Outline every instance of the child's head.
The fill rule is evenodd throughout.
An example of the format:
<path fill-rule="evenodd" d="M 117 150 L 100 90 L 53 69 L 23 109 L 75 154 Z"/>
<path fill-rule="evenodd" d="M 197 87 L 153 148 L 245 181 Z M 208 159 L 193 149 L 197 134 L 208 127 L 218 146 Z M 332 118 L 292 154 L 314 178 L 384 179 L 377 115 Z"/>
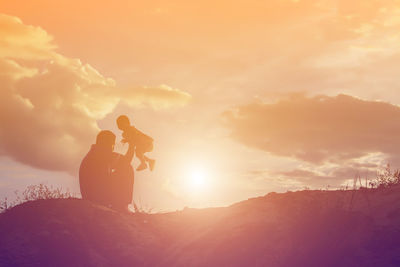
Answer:
<path fill-rule="evenodd" d="M 117 125 L 119 129 L 124 131 L 125 130 L 130 127 L 130 123 L 129 119 L 126 115 L 122 115 L 117 118 Z"/>

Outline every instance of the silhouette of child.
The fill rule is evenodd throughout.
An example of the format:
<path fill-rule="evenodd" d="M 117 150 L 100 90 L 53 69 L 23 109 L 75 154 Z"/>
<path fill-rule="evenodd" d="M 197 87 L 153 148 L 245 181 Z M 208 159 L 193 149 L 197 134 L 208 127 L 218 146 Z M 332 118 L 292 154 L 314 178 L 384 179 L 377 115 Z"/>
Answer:
<path fill-rule="evenodd" d="M 117 124 L 119 129 L 123 131 L 122 136 L 123 137 L 122 142 L 124 143 L 129 142 L 127 143 L 132 143 L 135 145 L 136 157 L 140 160 L 140 164 L 136 170 L 139 171 L 146 169 L 148 164 L 151 171 L 154 170 L 155 160 L 147 157 L 144 153 L 153 151 L 153 138 L 143 133 L 130 124 L 129 118 L 123 114 L 117 118 Z"/>

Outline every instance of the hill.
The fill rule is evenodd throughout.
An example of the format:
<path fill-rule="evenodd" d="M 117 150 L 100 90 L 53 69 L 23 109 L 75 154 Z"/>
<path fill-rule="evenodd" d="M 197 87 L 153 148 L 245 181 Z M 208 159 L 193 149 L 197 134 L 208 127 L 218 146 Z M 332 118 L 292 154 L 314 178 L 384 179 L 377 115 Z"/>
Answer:
<path fill-rule="evenodd" d="M 343 191 L 304 191 L 281 193 L 271 193 L 263 197 L 251 199 L 224 208 L 193 209 L 161 214 L 148 214 L 138 213 L 131 215 L 121 214 L 104 207 L 78 199 L 37 200 L 21 204 L 0 215 L 0 266 L 400 266 L 400 187 L 396 186 L 388 189 L 367 189 Z"/>

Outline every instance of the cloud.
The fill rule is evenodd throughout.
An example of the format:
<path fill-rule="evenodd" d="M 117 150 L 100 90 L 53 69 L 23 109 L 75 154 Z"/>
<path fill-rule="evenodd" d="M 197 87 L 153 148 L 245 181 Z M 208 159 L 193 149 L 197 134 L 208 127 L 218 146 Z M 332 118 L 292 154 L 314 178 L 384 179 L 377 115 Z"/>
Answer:
<path fill-rule="evenodd" d="M 0 14 L 0 104 L 1 108 L 0 117 L 0 153 L 13 158 L 18 161 L 38 168 L 65 171 L 76 174 L 80 159 L 88 149 L 98 131 L 97 121 L 113 111 L 121 101 L 134 106 L 147 105 L 156 108 L 184 105 L 190 98 L 189 94 L 165 85 L 153 88 L 137 87 L 133 89 L 119 88 L 113 79 L 105 77 L 89 64 L 82 64 L 81 60 L 68 58 L 54 51 L 56 47 L 51 36 L 41 28 L 25 25 L 18 18 Z"/>
<path fill-rule="evenodd" d="M 57 55 L 54 50 L 58 47 L 53 42 L 53 37 L 41 28 L 23 24 L 23 22 L 17 17 L 1 14 L 0 15 L 0 58 L 6 58 L 8 57 L 22 59 L 48 59 Z"/>
<path fill-rule="evenodd" d="M 145 87 L 129 89 L 126 89 L 120 94 L 126 96 L 126 99 L 128 99 L 127 104 L 136 105 L 142 103 L 146 103 L 156 109 L 160 108 L 164 108 L 172 106 L 180 106 L 184 105 L 191 99 L 191 95 L 178 89 L 172 88 L 167 85 L 161 85 L 158 87 Z"/>
<path fill-rule="evenodd" d="M 378 156 L 383 156 L 378 153 L 374 155 L 370 154 L 369 159 L 365 158 L 354 161 L 343 162 L 340 164 L 331 164 L 333 163 L 317 165 L 302 163 L 293 168 L 277 170 L 265 169 L 253 170 L 248 172 L 248 176 L 253 178 L 254 183 L 254 178 L 261 183 L 267 183 L 274 186 L 279 185 L 278 187 L 287 186 L 293 186 L 298 189 L 299 188 L 308 187 L 315 189 L 325 188 L 328 186 L 332 188 L 339 188 L 345 186 L 353 186 L 354 180 L 359 177 L 364 187 L 366 181 L 370 181 L 376 178 L 377 173 L 381 171 L 386 166 L 383 161 L 384 157 L 376 158 Z M 357 179 L 357 186 L 359 186 L 359 182 Z"/>
<path fill-rule="evenodd" d="M 354 185 L 349 182 L 359 177 L 363 180 L 363 186 L 367 177 L 369 179 L 374 178 L 374 174 L 376 174 L 376 165 L 374 169 L 364 168 L 347 167 L 343 167 L 336 168 L 328 173 L 324 173 L 316 172 L 306 169 L 295 169 L 288 171 L 275 172 L 271 175 L 274 175 L 283 178 L 286 180 L 291 180 L 303 186 L 310 186 L 313 188 L 324 188 L 328 186 L 335 188 L 338 188 L 345 185 L 352 186 Z"/>
<path fill-rule="evenodd" d="M 232 138 L 247 146 L 263 150 L 277 156 L 289 157 L 313 164 L 322 164 L 329 163 L 342 164 L 351 160 L 356 160 L 374 153 L 381 153 L 390 159 L 398 162 L 398 153 L 400 146 L 400 110 L 398 106 L 383 102 L 367 101 L 347 95 L 329 96 L 318 96 L 308 97 L 304 95 L 293 95 L 293 96 L 275 103 L 265 103 L 259 102 L 237 107 L 233 110 L 225 112 L 223 116 L 225 126 L 230 129 Z"/>

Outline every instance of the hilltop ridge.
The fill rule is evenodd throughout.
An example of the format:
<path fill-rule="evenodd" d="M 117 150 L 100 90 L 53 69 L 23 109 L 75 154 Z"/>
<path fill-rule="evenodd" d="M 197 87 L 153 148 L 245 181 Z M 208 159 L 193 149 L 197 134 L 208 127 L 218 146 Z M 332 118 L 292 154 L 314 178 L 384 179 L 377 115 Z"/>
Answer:
<path fill-rule="evenodd" d="M 388 189 L 371 189 L 330 191 L 310 190 L 282 193 L 271 193 L 263 197 L 254 198 L 221 208 L 194 209 L 158 214 L 137 213 L 132 215 L 121 214 L 110 209 L 79 199 L 62 199 L 30 201 L 17 206 L 0 215 L 0 266 L 204 266 L 400 266 L 400 187 L 396 186 Z"/>

